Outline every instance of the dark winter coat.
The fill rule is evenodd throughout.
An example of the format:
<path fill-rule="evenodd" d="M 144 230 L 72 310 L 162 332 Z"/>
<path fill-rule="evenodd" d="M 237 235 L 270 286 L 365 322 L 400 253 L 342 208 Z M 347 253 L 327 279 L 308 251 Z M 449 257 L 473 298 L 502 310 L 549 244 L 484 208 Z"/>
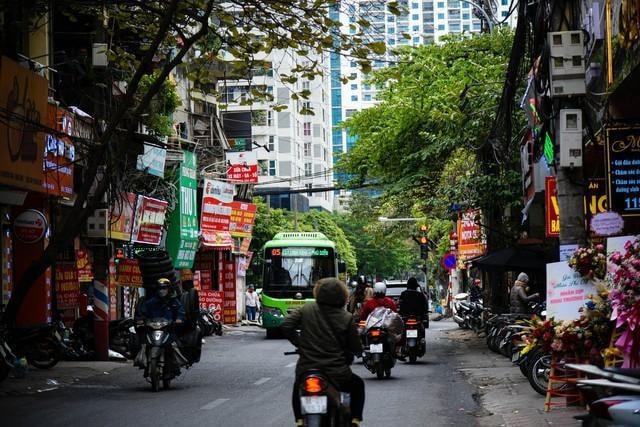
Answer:
<path fill-rule="evenodd" d="M 428 302 L 426 296 L 421 291 L 408 289 L 401 293 L 399 300 L 399 314 L 404 317 L 409 316 L 415 316 L 421 318 L 428 316 Z"/>
<path fill-rule="evenodd" d="M 147 299 L 145 299 L 140 303 L 136 317 L 146 319 L 162 318 L 173 321 L 179 320 L 184 321 L 185 319 L 185 310 L 183 305 L 178 298 L 174 297 L 163 298 L 157 295 Z"/>
<path fill-rule="evenodd" d="M 299 309 L 289 314 L 284 320 L 281 326 L 283 333 L 298 349 L 300 353 L 296 369 L 297 378 L 304 372 L 310 369 L 319 369 L 339 384 L 348 384 L 352 374 L 348 360 L 352 354 L 361 354 L 363 350 L 352 314 L 345 310 L 346 297 L 339 285 L 337 280 L 333 281 L 323 279 L 316 284 L 316 301 L 308 303 Z M 300 329 L 300 334 L 295 333 Z"/>
<path fill-rule="evenodd" d="M 510 297 L 510 309 L 511 313 L 525 314 L 528 313 L 528 302 L 538 299 L 537 293 L 530 296 L 527 296 L 525 289 L 526 283 L 516 280 L 515 285 L 511 288 Z"/>

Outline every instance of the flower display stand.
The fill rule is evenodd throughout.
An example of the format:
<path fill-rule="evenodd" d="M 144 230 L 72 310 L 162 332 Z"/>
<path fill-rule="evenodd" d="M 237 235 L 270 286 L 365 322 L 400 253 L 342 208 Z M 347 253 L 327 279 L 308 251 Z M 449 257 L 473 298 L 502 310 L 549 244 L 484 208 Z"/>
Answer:
<path fill-rule="evenodd" d="M 619 339 L 623 332 L 621 329 L 613 329 L 610 342 L 609 347 L 603 350 L 604 368 L 617 367 L 621 367 L 624 361 L 624 356 L 622 352 L 615 346 L 616 341 Z"/>
<path fill-rule="evenodd" d="M 576 357 L 570 358 L 560 358 L 555 355 L 552 358 L 546 396 L 544 404 L 544 411 L 549 412 L 554 407 L 562 407 L 580 405 L 584 405 L 582 397 L 578 391 L 576 385 L 577 380 L 582 379 L 582 374 L 575 370 L 567 369 L 565 363 L 581 363 L 581 359 Z"/>

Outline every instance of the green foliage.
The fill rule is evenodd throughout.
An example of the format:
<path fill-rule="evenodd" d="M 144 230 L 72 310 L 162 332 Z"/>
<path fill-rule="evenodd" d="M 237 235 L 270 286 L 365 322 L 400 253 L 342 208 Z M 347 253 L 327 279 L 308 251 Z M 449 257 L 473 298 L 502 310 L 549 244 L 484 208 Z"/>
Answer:
<path fill-rule="evenodd" d="M 159 91 L 154 96 L 146 109 L 141 121 L 149 130 L 153 134 L 157 136 L 167 136 L 171 135 L 173 122 L 172 115 L 181 103 L 174 81 L 167 80 L 162 83 Z M 141 79 L 140 90 L 140 98 L 146 94 L 153 83 L 158 77 L 158 72 L 150 75 L 146 75 Z"/>
<path fill-rule="evenodd" d="M 382 183 L 385 190 L 380 204 L 393 211 L 403 213 L 419 213 L 423 216 L 451 219 L 446 208 L 453 202 L 479 207 L 506 207 L 516 202 L 520 195 L 518 153 L 517 146 L 507 152 L 494 156 L 501 160 L 489 169 L 480 160 L 481 154 L 492 149 L 487 140 L 500 97 L 512 39 L 511 31 L 505 29 L 489 34 L 475 35 L 471 37 L 453 36 L 446 39 L 444 44 L 398 49 L 398 62 L 396 66 L 376 71 L 371 75 L 370 84 L 383 86 L 377 97 L 382 101 L 377 106 L 358 112 L 344 122 L 344 126 L 357 140 L 355 147 L 340 160 L 338 168 L 360 182 L 374 181 Z"/>

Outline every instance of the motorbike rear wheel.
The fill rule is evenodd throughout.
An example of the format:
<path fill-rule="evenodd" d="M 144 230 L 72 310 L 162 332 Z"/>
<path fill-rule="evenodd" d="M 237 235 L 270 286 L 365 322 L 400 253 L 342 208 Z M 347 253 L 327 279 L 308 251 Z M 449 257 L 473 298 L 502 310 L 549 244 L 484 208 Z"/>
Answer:
<path fill-rule="evenodd" d="M 530 359 L 528 364 L 528 373 L 527 377 L 533 389 L 538 393 L 542 395 L 546 395 L 550 369 L 551 356 L 540 349 Z"/>
<path fill-rule="evenodd" d="M 376 375 L 378 379 L 383 379 L 385 373 L 383 368 L 381 364 L 380 364 L 376 366 Z"/>
<path fill-rule="evenodd" d="M 26 352 L 25 356 L 31 365 L 39 369 L 49 369 L 56 365 L 61 359 L 55 344 L 51 338 L 43 338 L 34 342 Z"/>
<path fill-rule="evenodd" d="M 151 359 L 149 366 L 149 375 L 151 382 L 151 387 L 153 392 L 157 392 L 159 389 L 160 373 L 158 369 L 158 360 L 154 358 L 155 359 Z"/>

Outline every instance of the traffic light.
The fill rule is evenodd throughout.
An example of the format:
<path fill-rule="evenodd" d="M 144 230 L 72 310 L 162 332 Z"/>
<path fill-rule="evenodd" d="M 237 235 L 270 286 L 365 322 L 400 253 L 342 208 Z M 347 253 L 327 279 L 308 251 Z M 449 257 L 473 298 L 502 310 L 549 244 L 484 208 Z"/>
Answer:
<path fill-rule="evenodd" d="M 428 243 L 427 230 L 427 226 L 423 224 L 423 225 L 420 226 L 420 235 L 418 239 L 420 246 L 420 258 L 423 259 L 427 259 L 428 257 Z"/>

